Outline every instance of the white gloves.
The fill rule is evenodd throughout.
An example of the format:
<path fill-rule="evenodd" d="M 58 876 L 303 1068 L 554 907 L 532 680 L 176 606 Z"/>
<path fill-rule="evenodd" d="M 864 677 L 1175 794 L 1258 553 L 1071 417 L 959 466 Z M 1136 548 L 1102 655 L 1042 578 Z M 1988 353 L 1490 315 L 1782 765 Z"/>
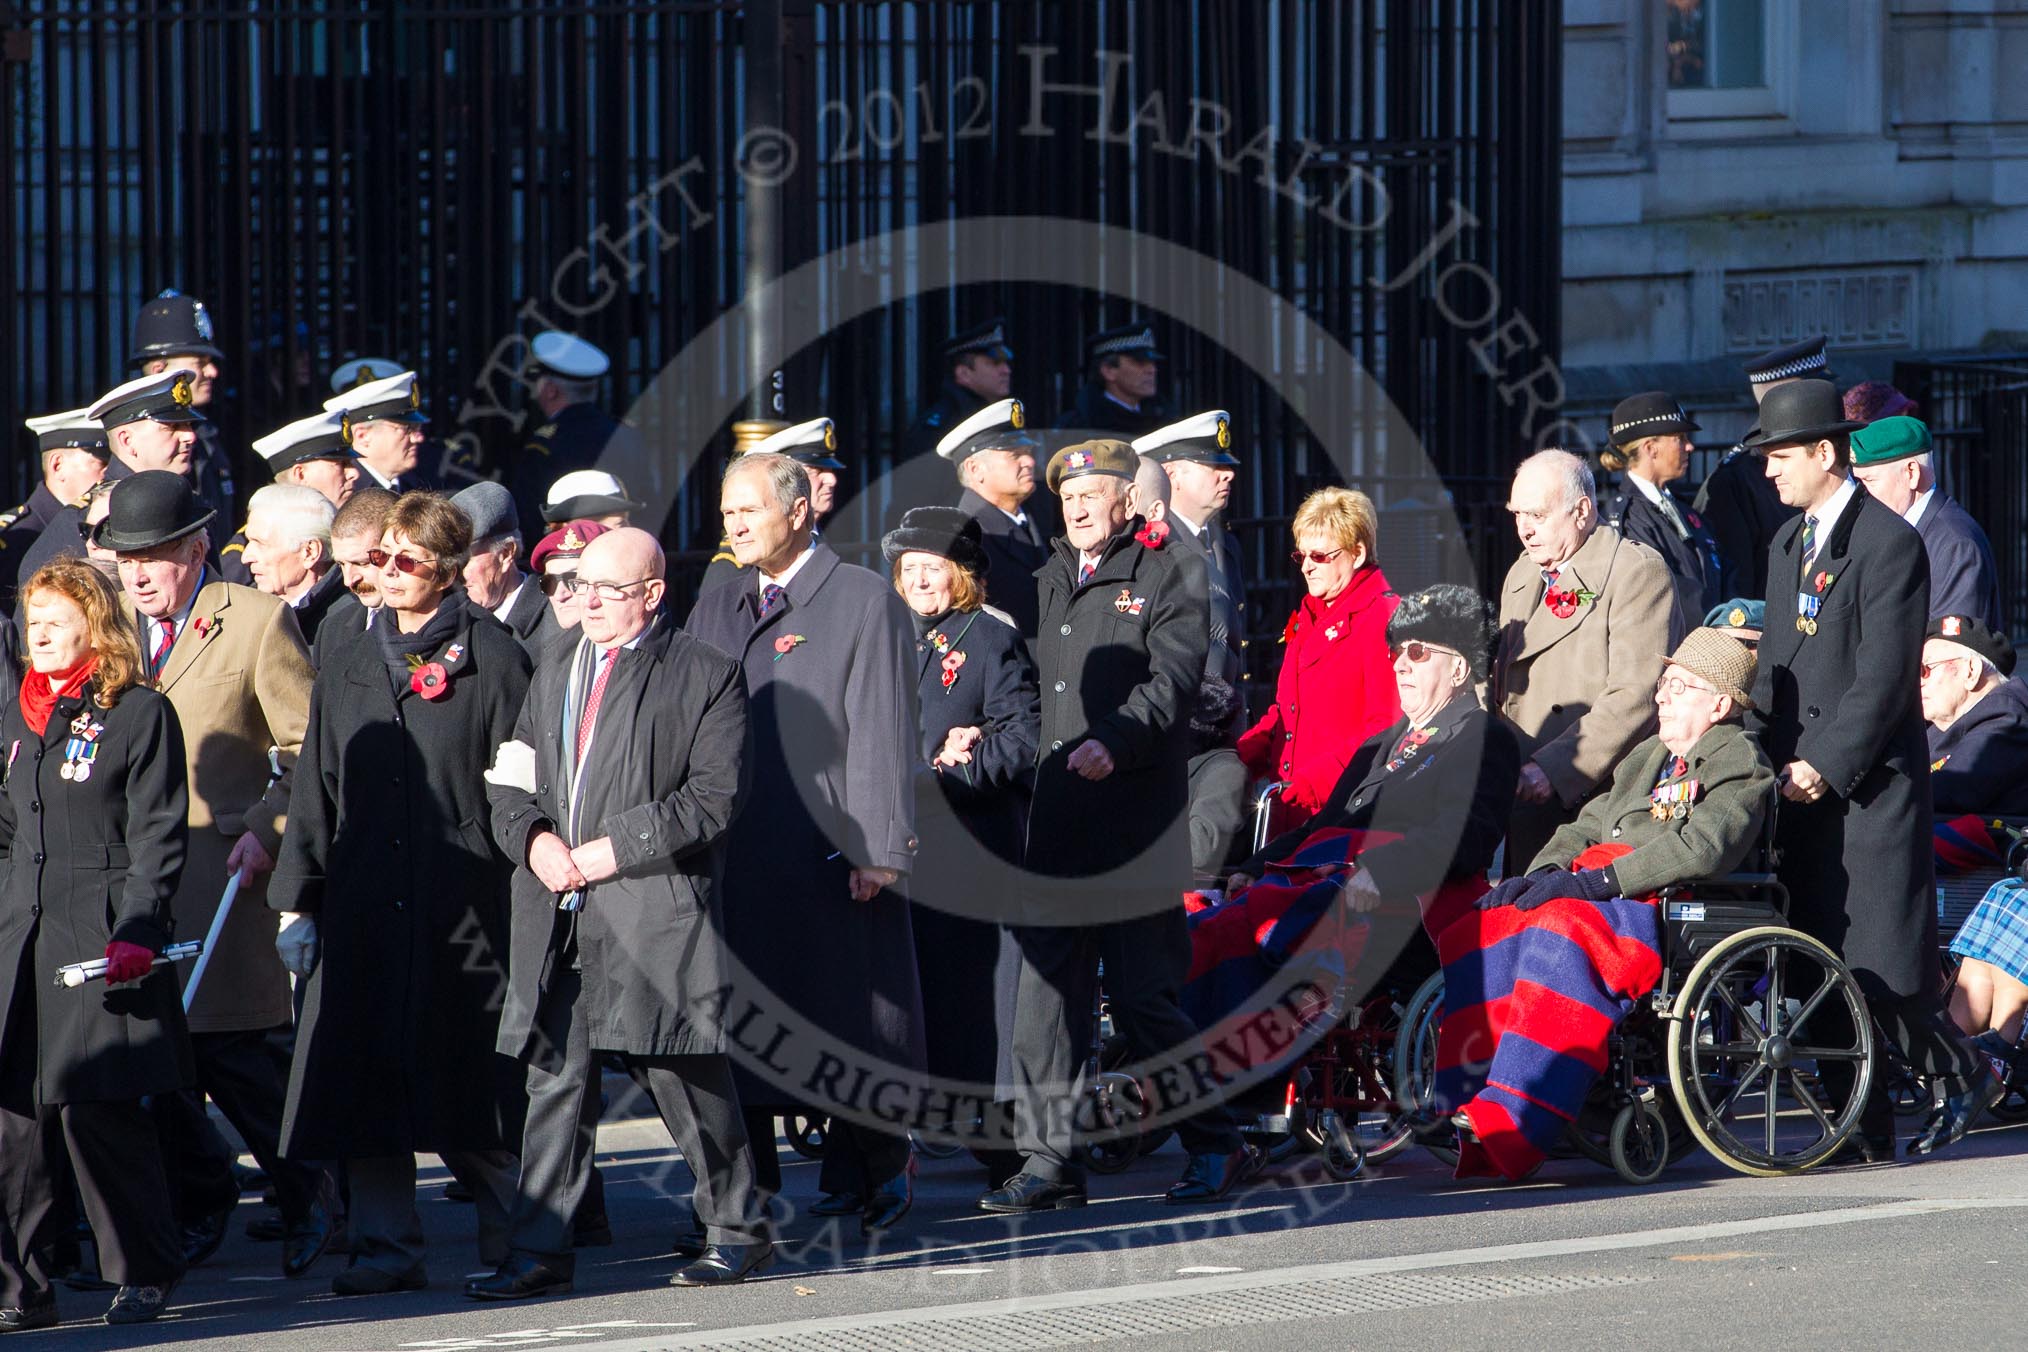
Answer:
<path fill-rule="evenodd" d="M 314 917 L 301 913 L 283 912 L 280 917 L 276 949 L 282 964 L 289 973 L 299 979 L 307 979 L 317 963 L 319 950 L 317 926 Z"/>
<path fill-rule="evenodd" d="M 485 782 L 503 787 L 514 788 L 533 795 L 537 790 L 536 773 L 537 769 L 534 748 L 517 740 L 510 740 L 500 745 L 496 750 L 494 762 L 483 774 Z"/>

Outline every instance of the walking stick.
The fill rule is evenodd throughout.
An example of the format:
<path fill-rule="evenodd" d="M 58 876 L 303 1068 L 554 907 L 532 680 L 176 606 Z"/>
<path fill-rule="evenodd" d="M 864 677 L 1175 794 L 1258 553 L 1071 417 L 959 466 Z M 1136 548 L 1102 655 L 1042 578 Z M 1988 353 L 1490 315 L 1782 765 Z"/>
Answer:
<path fill-rule="evenodd" d="M 230 875 L 206 937 L 203 948 L 185 986 L 182 1002 L 186 1013 L 190 1010 L 217 945 L 240 886 L 241 873 L 236 868 Z"/>

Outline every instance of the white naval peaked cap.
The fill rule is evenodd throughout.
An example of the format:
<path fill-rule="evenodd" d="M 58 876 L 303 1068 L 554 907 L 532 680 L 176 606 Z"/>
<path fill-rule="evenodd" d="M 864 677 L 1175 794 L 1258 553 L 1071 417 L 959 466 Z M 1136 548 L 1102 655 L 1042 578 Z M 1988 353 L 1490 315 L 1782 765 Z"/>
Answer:
<path fill-rule="evenodd" d="M 595 345 L 575 335 L 551 330 L 539 333 L 531 340 L 530 349 L 533 362 L 543 369 L 569 380 L 591 380 L 602 376 L 610 369 L 611 363 L 607 354 Z"/>

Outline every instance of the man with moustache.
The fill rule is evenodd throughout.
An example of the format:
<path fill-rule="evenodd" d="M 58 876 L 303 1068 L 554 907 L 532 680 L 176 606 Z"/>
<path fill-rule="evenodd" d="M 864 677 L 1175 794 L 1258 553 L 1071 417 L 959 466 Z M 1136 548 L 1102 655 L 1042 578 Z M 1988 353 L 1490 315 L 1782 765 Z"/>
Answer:
<path fill-rule="evenodd" d="M 338 645 L 368 632 L 381 605 L 376 574 L 367 553 L 379 547 L 385 521 L 398 496 L 376 486 L 361 487 L 336 513 L 331 526 L 331 555 L 347 596 L 335 602 L 321 623 L 311 651 L 313 665 L 320 670 Z"/>

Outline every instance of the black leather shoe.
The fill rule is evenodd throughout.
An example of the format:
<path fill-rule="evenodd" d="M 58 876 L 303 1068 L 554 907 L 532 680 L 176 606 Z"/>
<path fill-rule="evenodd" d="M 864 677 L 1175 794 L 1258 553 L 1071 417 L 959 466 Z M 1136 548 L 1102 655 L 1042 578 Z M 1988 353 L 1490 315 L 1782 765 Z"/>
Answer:
<path fill-rule="evenodd" d="M 397 1274 L 382 1269 L 356 1263 L 337 1274 L 332 1283 L 333 1294 L 342 1296 L 377 1295 L 426 1289 L 427 1277 L 420 1270 Z"/>
<path fill-rule="evenodd" d="M 1896 1158 L 1896 1144 L 1892 1137 L 1871 1136 L 1855 1132 L 1837 1151 L 1821 1163 L 1817 1168 L 1836 1168 L 1869 1165 L 1892 1164 Z"/>
<path fill-rule="evenodd" d="M 670 1249 L 675 1256 L 688 1260 L 694 1260 L 703 1256 L 709 1246 L 706 1231 L 701 1218 L 693 1207 L 690 1212 L 687 1228 L 678 1232 Z"/>
<path fill-rule="evenodd" d="M 490 1276 L 469 1281 L 464 1288 L 464 1295 L 474 1300 L 505 1301 L 569 1293 L 573 1288 L 573 1277 L 530 1257 L 516 1255 L 511 1257 Z"/>
<path fill-rule="evenodd" d="M 868 1203 L 856 1193 L 827 1193 L 808 1207 L 808 1214 L 825 1217 L 845 1216 L 861 1213 Z"/>
<path fill-rule="evenodd" d="M 1214 1201 L 1224 1197 L 1247 1172 L 1252 1162 L 1252 1152 L 1244 1146 L 1239 1150 L 1226 1154 L 1209 1153 L 1191 1156 L 1179 1181 L 1166 1192 L 1164 1201 L 1173 1204 L 1187 1204 Z"/>
<path fill-rule="evenodd" d="M 121 1286 L 104 1316 L 104 1322 L 109 1325 L 124 1325 L 151 1322 L 160 1316 L 166 1308 L 176 1283 L 172 1282 L 161 1286 Z"/>
<path fill-rule="evenodd" d="M 0 1334 L 37 1330 L 57 1326 L 60 1320 L 57 1308 L 53 1301 L 33 1306 L 0 1308 Z"/>
<path fill-rule="evenodd" d="M 997 1214 L 1024 1214 L 1038 1211 L 1082 1207 L 1089 1200 L 1082 1180 L 1051 1181 L 1029 1173 L 1024 1169 L 1004 1185 L 981 1196 L 977 1204 L 980 1210 Z"/>
<path fill-rule="evenodd" d="M 711 1245 L 699 1259 L 676 1272 L 668 1283 L 673 1286 L 690 1287 L 735 1284 L 761 1272 L 771 1263 L 774 1253 L 774 1244 L 767 1242 L 739 1245 Z"/>
<path fill-rule="evenodd" d="M 287 1226 L 283 1238 L 281 1271 L 285 1278 L 295 1278 L 304 1275 L 328 1250 L 334 1234 L 335 1226 L 327 1206 L 320 1202 L 313 1204 L 301 1219 Z"/>
<path fill-rule="evenodd" d="M 205 1262 L 217 1252 L 224 1240 L 237 1203 L 228 1205 L 217 1211 L 204 1214 L 182 1226 L 181 1241 L 186 1267 L 195 1267 Z"/>
<path fill-rule="evenodd" d="M 2005 1083 L 1984 1064 L 1969 1080 L 1962 1082 L 1931 1110 L 1922 1131 L 1909 1141 L 1908 1149 L 1910 1156 L 1926 1156 L 1963 1138 L 1983 1113 L 2005 1094 Z"/>
<path fill-rule="evenodd" d="M 893 1177 L 875 1189 L 865 1208 L 861 1221 L 862 1235 L 893 1226 L 901 1220 L 911 1208 L 913 1197 L 912 1181 L 915 1170 L 915 1161 L 912 1154 L 906 1165 Z"/>

